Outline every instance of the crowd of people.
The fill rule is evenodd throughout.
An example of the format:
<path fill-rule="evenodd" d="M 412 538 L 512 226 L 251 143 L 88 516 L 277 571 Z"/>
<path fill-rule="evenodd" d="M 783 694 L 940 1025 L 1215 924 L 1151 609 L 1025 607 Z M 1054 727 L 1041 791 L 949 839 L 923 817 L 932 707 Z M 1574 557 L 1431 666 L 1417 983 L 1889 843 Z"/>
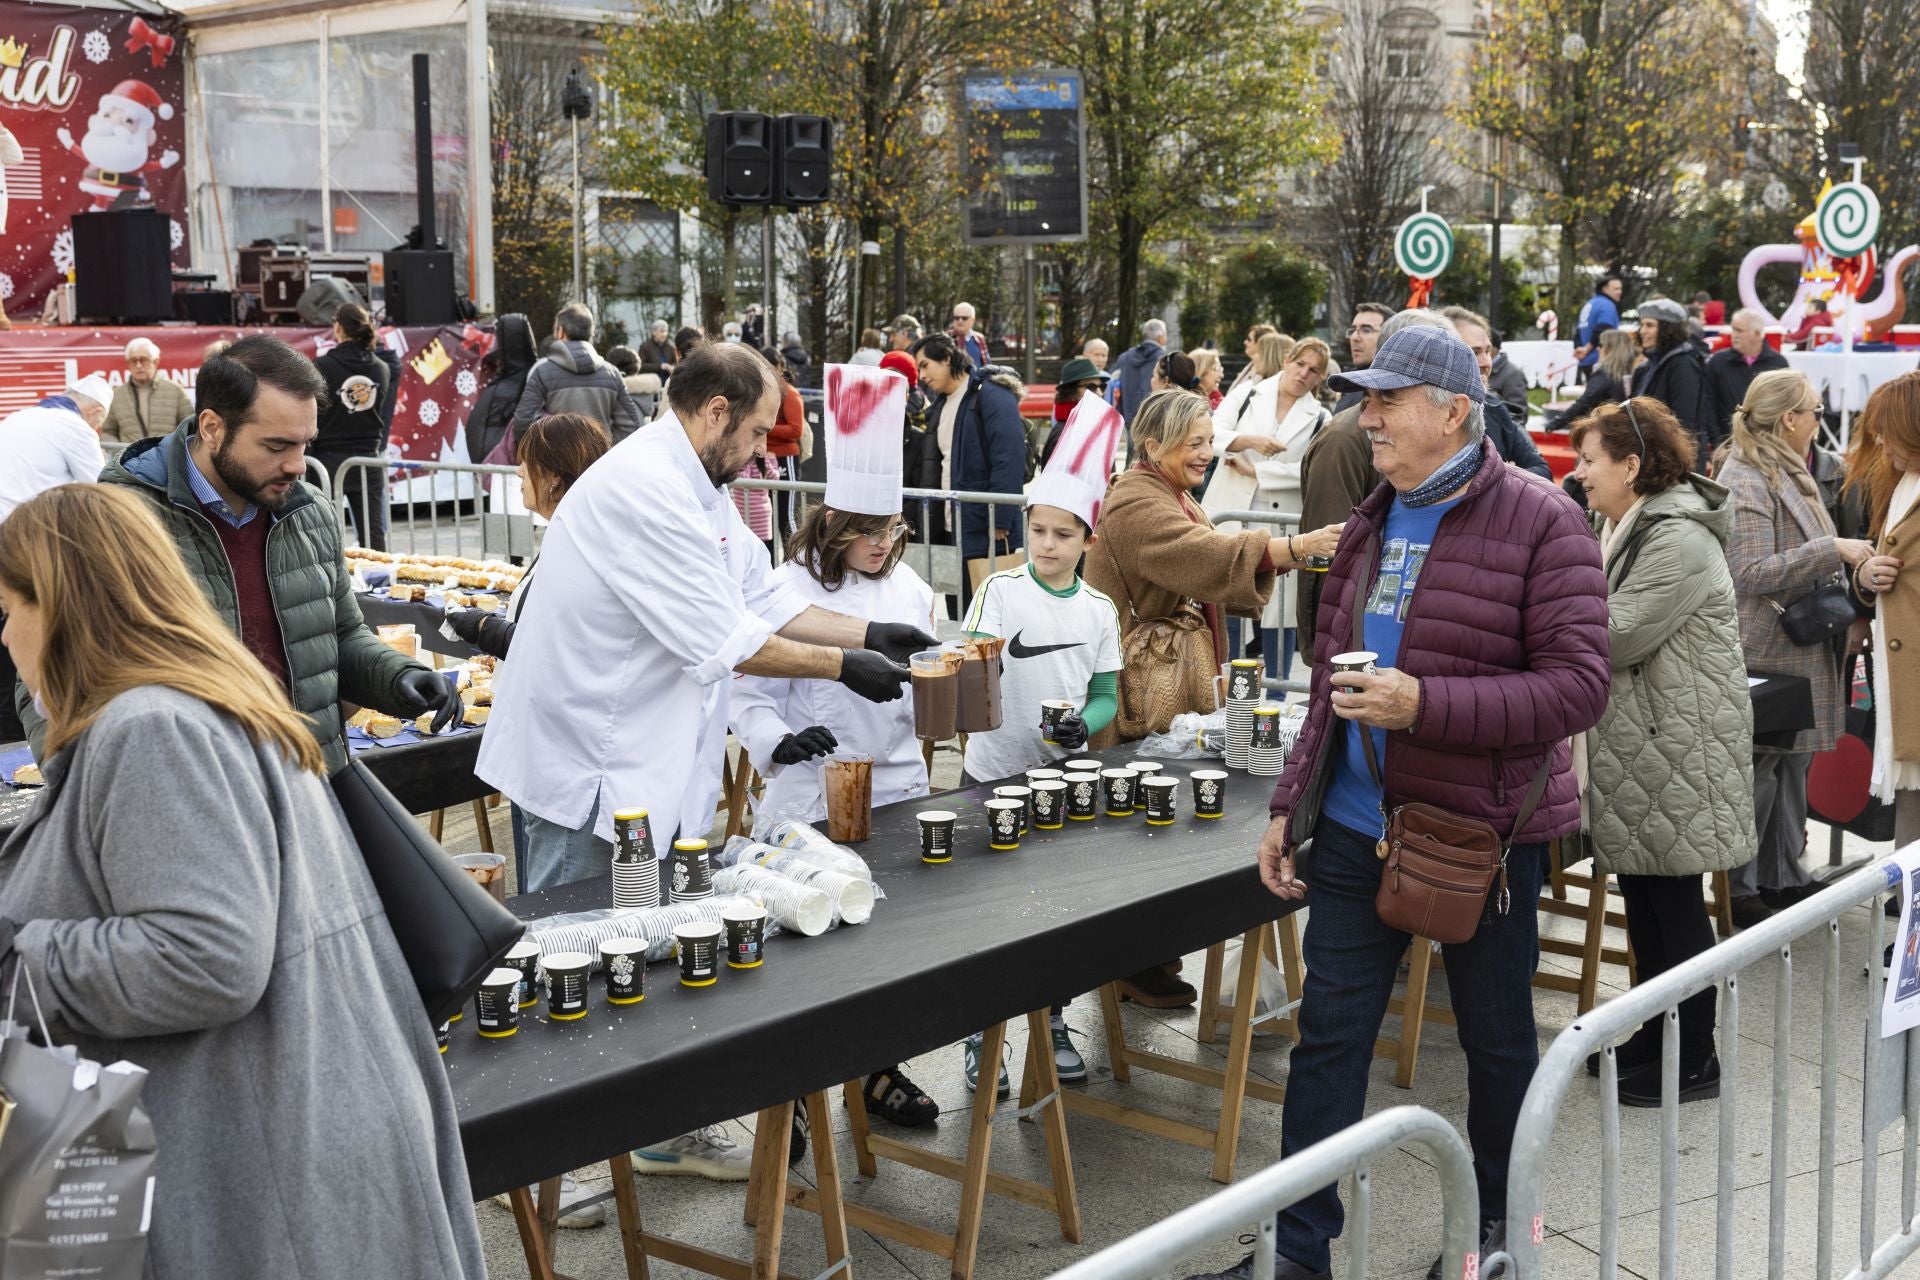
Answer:
<path fill-rule="evenodd" d="M 1232 381 L 1216 353 L 1171 351 L 1159 319 L 1112 362 L 1099 341 L 1063 363 L 1051 417 L 1031 431 L 964 304 L 933 334 L 908 315 L 860 334 L 855 360 L 826 369 L 825 500 L 803 506 L 732 482 L 788 477 L 814 445 L 792 374 L 757 313 L 717 340 L 657 323 L 639 349 L 596 350 L 591 312 L 562 307 L 543 354 L 524 316 L 498 321 L 492 373 L 466 424 L 471 455 L 516 465 L 524 505 L 547 521 L 539 551 L 504 613 L 451 612 L 447 625 L 499 667 L 475 773 L 511 801 L 518 887 L 532 892 L 607 873 L 615 808 L 644 798 L 662 848 L 711 824 L 730 736 L 763 778 L 770 812 L 820 819 L 822 758 L 839 749 L 871 755 L 877 804 L 924 797 L 932 785 L 903 692 L 909 654 L 935 645 L 943 602 L 902 557 L 917 529 L 956 546 L 965 569 L 955 621 L 973 638 L 1018 636 L 1002 657 L 1007 705 L 1074 704 L 1050 735 L 1022 714 L 966 741 L 962 782 L 973 785 L 1166 728 L 1168 683 L 1205 712 L 1220 662 L 1264 649 L 1270 677 L 1309 667 L 1305 720 L 1253 858 L 1270 893 L 1311 907 L 1281 1147 L 1293 1154 L 1361 1118 L 1373 1046 L 1410 939 L 1375 910 L 1390 810 L 1425 802 L 1486 824 L 1506 843 L 1499 888 L 1469 939 L 1445 946 L 1488 1249 L 1500 1247 L 1509 1143 L 1538 1051 L 1531 981 L 1550 842 L 1618 878 L 1641 982 L 1713 945 L 1700 877 L 1727 871 L 1742 927 L 1819 889 L 1805 869 L 1808 763 L 1835 743 L 1847 698 L 1842 664 L 1871 656 L 1878 727 L 1872 783 L 1906 841 L 1920 830 L 1919 684 L 1900 639 L 1920 596 L 1899 552 L 1920 512 L 1920 373 L 1876 390 L 1843 460 L 1819 447 L 1820 398 L 1737 312 L 1730 349 L 1702 360 L 1679 304 L 1652 298 L 1623 331 L 1612 276 L 1581 323 L 1588 387 L 1568 423 L 1579 463 L 1563 489 L 1540 460 L 1487 319 L 1464 309 L 1353 308 L 1343 348 L 1254 326 Z M 303 477 L 382 447 L 397 379 L 364 311 L 343 307 L 318 362 L 265 335 L 208 353 L 191 404 L 165 391 L 149 347 L 130 346 L 125 384 L 91 376 L 0 422 L 0 597 L 9 699 L 48 783 L 35 813 L 0 851 L 0 949 L 20 957 L 61 1031 L 96 1059 L 142 1062 L 162 1156 L 152 1232 L 157 1275 L 226 1274 L 242 1237 L 256 1275 L 393 1235 L 397 1275 L 480 1275 L 483 1267 L 449 1094 L 421 1013 L 390 980 L 396 942 L 322 783 L 346 758 L 342 704 L 446 721 L 462 708 L 451 682 L 379 641 L 362 620 L 343 561 L 340 517 Z M 1279 1215 L 1277 1275 L 1325 1276 L 1343 1212 L 1331 1187 Z M 743 1181 L 750 1154 L 710 1127 L 640 1149 L 637 1170 Z M 1815 719 L 1788 742 L 1755 743 L 1747 672 L 1804 677 Z M 1713 1097 L 1720 1082 L 1710 990 L 1681 1008 L 1681 1100 Z M 222 1208 L 253 1204 L 262 1159 L 316 1191 L 274 1231 L 226 1231 Z M 937 1123 L 940 1106 L 894 1062 L 865 1076 L 872 1113 L 905 1127 Z M 1620 1048 L 1622 1103 L 1657 1106 L 1660 1030 L 1651 1023 Z M 1174 956 L 1119 981 L 1124 997 L 1162 1009 L 1196 1002 Z M 315 1113 L 346 1052 L 360 1077 L 388 1082 L 376 1104 Z M 1797 625 L 1814 596 L 1856 619 L 1838 640 Z M 1065 1082 L 1089 1072 L 1057 1008 L 1050 1051 Z M 914 487 L 1020 496 L 1012 503 L 909 504 Z M 381 536 L 384 492 L 347 504 L 363 543 Z M 978 1036 L 962 1045 L 968 1088 L 1005 1068 L 980 1061 Z M 563 1226 L 603 1221 L 568 1182 Z M 1335 672 L 1330 656 L 1363 648 L 1374 666 Z M 98 442 L 118 430 L 135 437 L 109 465 Z M 1152 623 L 1194 639 L 1168 656 Z M 1291 534 L 1252 516 L 1300 511 Z M 154 871 L 155 847 L 197 860 Z"/>

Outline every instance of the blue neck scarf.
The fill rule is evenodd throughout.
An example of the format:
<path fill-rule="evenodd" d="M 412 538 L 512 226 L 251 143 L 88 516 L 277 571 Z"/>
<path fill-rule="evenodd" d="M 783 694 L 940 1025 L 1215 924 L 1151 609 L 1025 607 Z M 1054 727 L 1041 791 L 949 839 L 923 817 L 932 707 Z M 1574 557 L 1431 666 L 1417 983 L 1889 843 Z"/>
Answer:
<path fill-rule="evenodd" d="M 1481 440 L 1475 440 L 1462 448 L 1421 484 L 1399 496 L 1399 500 L 1408 508 L 1421 507 L 1437 503 L 1465 485 L 1478 470 L 1481 460 Z"/>

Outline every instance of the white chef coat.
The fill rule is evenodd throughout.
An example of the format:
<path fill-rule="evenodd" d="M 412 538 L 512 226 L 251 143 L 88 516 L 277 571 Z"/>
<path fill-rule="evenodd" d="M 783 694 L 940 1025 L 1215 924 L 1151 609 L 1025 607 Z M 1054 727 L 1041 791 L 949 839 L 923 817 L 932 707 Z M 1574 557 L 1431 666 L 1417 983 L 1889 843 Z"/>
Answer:
<path fill-rule="evenodd" d="M 877 806 L 928 794 L 928 778 L 920 742 L 914 735 L 913 701 L 909 695 L 888 703 L 872 703 L 834 682 L 740 675 L 731 698 L 733 730 L 767 783 L 760 807 L 761 813 L 818 821 L 826 816 L 819 758 L 781 767 L 772 762 L 772 752 L 786 735 L 820 724 L 833 732 L 841 751 L 872 755 L 872 803 Z M 850 572 L 838 590 L 828 591 L 797 563 L 789 562 L 773 572 L 774 583 L 788 587 L 812 605 L 870 621 L 909 623 L 933 631 L 933 592 L 912 568 L 901 562 L 886 579 L 875 581 Z"/>
<path fill-rule="evenodd" d="M 476 774 L 538 817 L 572 829 L 583 828 L 598 797 L 595 834 L 611 841 L 614 809 L 646 807 L 663 853 L 673 832 L 702 836 L 711 825 L 719 795 L 734 668 L 806 608 L 807 600 L 772 578 L 767 551 L 741 521 L 733 504 L 706 476 L 683 426 L 672 417 L 636 431 L 588 469 L 563 498 L 541 547 L 539 582 L 516 625 L 512 654 L 496 677 L 493 708 L 475 767 Z"/>
<path fill-rule="evenodd" d="M 1299 397 L 1282 420 L 1275 420 L 1280 374 L 1256 384 L 1244 415 L 1229 415 L 1227 401 L 1216 414 L 1213 447 L 1222 457 L 1203 497 L 1202 506 L 1211 518 L 1218 511 L 1255 509 L 1299 513 L 1301 506 L 1301 460 L 1319 429 L 1330 416 L 1325 406 L 1311 395 Z M 1286 447 L 1269 457 L 1246 451 L 1255 462 L 1256 476 L 1248 477 L 1230 467 L 1225 447 L 1238 435 L 1277 437 Z M 1294 573 L 1281 574 L 1260 623 L 1269 628 L 1290 626 L 1294 618 L 1297 586 Z M 1229 532 L 1240 529 L 1239 521 L 1215 521 L 1215 528 Z M 1265 526 L 1265 532 L 1278 533 L 1278 526 Z"/>
<path fill-rule="evenodd" d="M 0 420 L 0 520 L 27 500 L 47 490 L 66 483 L 97 481 L 105 462 L 97 433 L 77 411 L 44 402 L 18 411 Z"/>

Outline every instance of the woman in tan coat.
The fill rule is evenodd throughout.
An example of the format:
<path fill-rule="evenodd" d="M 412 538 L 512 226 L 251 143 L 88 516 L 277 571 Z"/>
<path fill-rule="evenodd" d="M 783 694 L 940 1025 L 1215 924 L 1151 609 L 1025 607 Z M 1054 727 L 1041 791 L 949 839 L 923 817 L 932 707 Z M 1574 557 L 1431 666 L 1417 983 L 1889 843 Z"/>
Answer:
<path fill-rule="evenodd" d="M 1119 612 L 1123 644 L 1139 622 L 1171 617 L 1191 602 L 1197 604 L 1211 636 L 1214 667 L 1226 660 L 1223 613 L 1255 618 L 1273 591 L 1276 573 L 1301 566 L 1309 556 L 1332 556 L 1341 527 L 1334 524 L 1310 533 L 1273 537 L 1258 526 L 1231 533 L 1217 532 L 1190 492 L 1203 481 L 1212 458 L 1213 425 L 1205 398 L 1187 390 L 1156 392 L 1145 401 L 1130 428 L 1134 465 L 1114 482 L 1100 516 L 1097 537 L 1087 553 L 1086 580 L 1113 600 Z M 1128 717 L 1122 677 L 1122 720 Z"/>

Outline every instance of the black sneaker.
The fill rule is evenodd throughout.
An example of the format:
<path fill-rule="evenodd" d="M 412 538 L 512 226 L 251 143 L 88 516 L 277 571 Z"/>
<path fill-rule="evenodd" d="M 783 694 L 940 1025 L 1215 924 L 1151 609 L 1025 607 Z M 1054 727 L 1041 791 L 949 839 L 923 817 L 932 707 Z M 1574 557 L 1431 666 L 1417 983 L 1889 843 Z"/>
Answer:
<path fill-rule="evenodd" d="M 1621 1105 L 1644 1108 L 1656 1108 L 1662 1105 L 1661 1067 L 1656 1062 L 1621 1077 L 1618 1086 L 1618 1099 Z M 1701 1067 L 1690 1070 L 1683 1066 L 1679 1076 L 1678 1101 L 1683 1104 L 1692 1101 L 1716 1098 L 1720 1095 L 1720 1068 L 1716 1054 L 1710 1056 Z"/>
<path fill-rule="evenodd" d="M 1735 929 L 1744 929 L 1752 927 L 1768 919 L 1774 914 L 1774 910 L 1758 895 L 1733 898 L 1730 907 L 1730 914 Z"/>
<path fill-rule="evenodd" d="M 1813 880 L 1799 886 L 1775 890 L 1761 890 L 1760 898 L 1775 912 L 1784 910 L 1822 892 L 1828 886 L 1819 880 Z"/>
<path fill-rule="evenodd" d="M 1116 986 L 1122 1001 L 1132 1001 L 1146 1007 L 1168 1009 L 1190 1007 L 1197 1003 L 1198 995 L 1192 986 L 1176 976 L 1167 965 L 1153 965 L 1144 970 L 1117 981 Z"/>
<path fill-rule="evenodd" d="M 1649 1034 L 1643 1029 L 1618 1046 L 1615 1051 L 1619 1076 L 1623 1078 L 1631 1072 L 1647 1065 L 1658 1062 L 1661 1054 L 1661 1041 L 1658 1034 Z M 1590 1077 L 1599 1078 L 1601 1053 L 1597 1052 L 1588 1056 L 1585 1064 L 1587 1073 Z"/>
<path fill-rule="evenodd" d="M 1480 1255 L 1482 1259 L 1493 1253 L 1504 1250 L 1506 1241 L 1505 1234 L 1505 1220 L 1501 1218 L 1482 1219 Z M 1441 1280 L 1444 1256 L 1435 1259 L 1427 1275 L 1427 1280 Z M 1505 1274 L 1507 1270 L 1504 1266 L 1495 1271 L 1481 1271 L 1477 1274 L 1484 1280 L 1492 1276 Z"/>
<path fill-rule="evenodd" d="M 865 1088 L 866 1102 L 870 1112 L 903 1127 L 926 1127 L 936 1124 L 940 1111 L 938 1103 L 916 1085 L 895 1065 L 875 1072 L 867 1078 Z"/>

